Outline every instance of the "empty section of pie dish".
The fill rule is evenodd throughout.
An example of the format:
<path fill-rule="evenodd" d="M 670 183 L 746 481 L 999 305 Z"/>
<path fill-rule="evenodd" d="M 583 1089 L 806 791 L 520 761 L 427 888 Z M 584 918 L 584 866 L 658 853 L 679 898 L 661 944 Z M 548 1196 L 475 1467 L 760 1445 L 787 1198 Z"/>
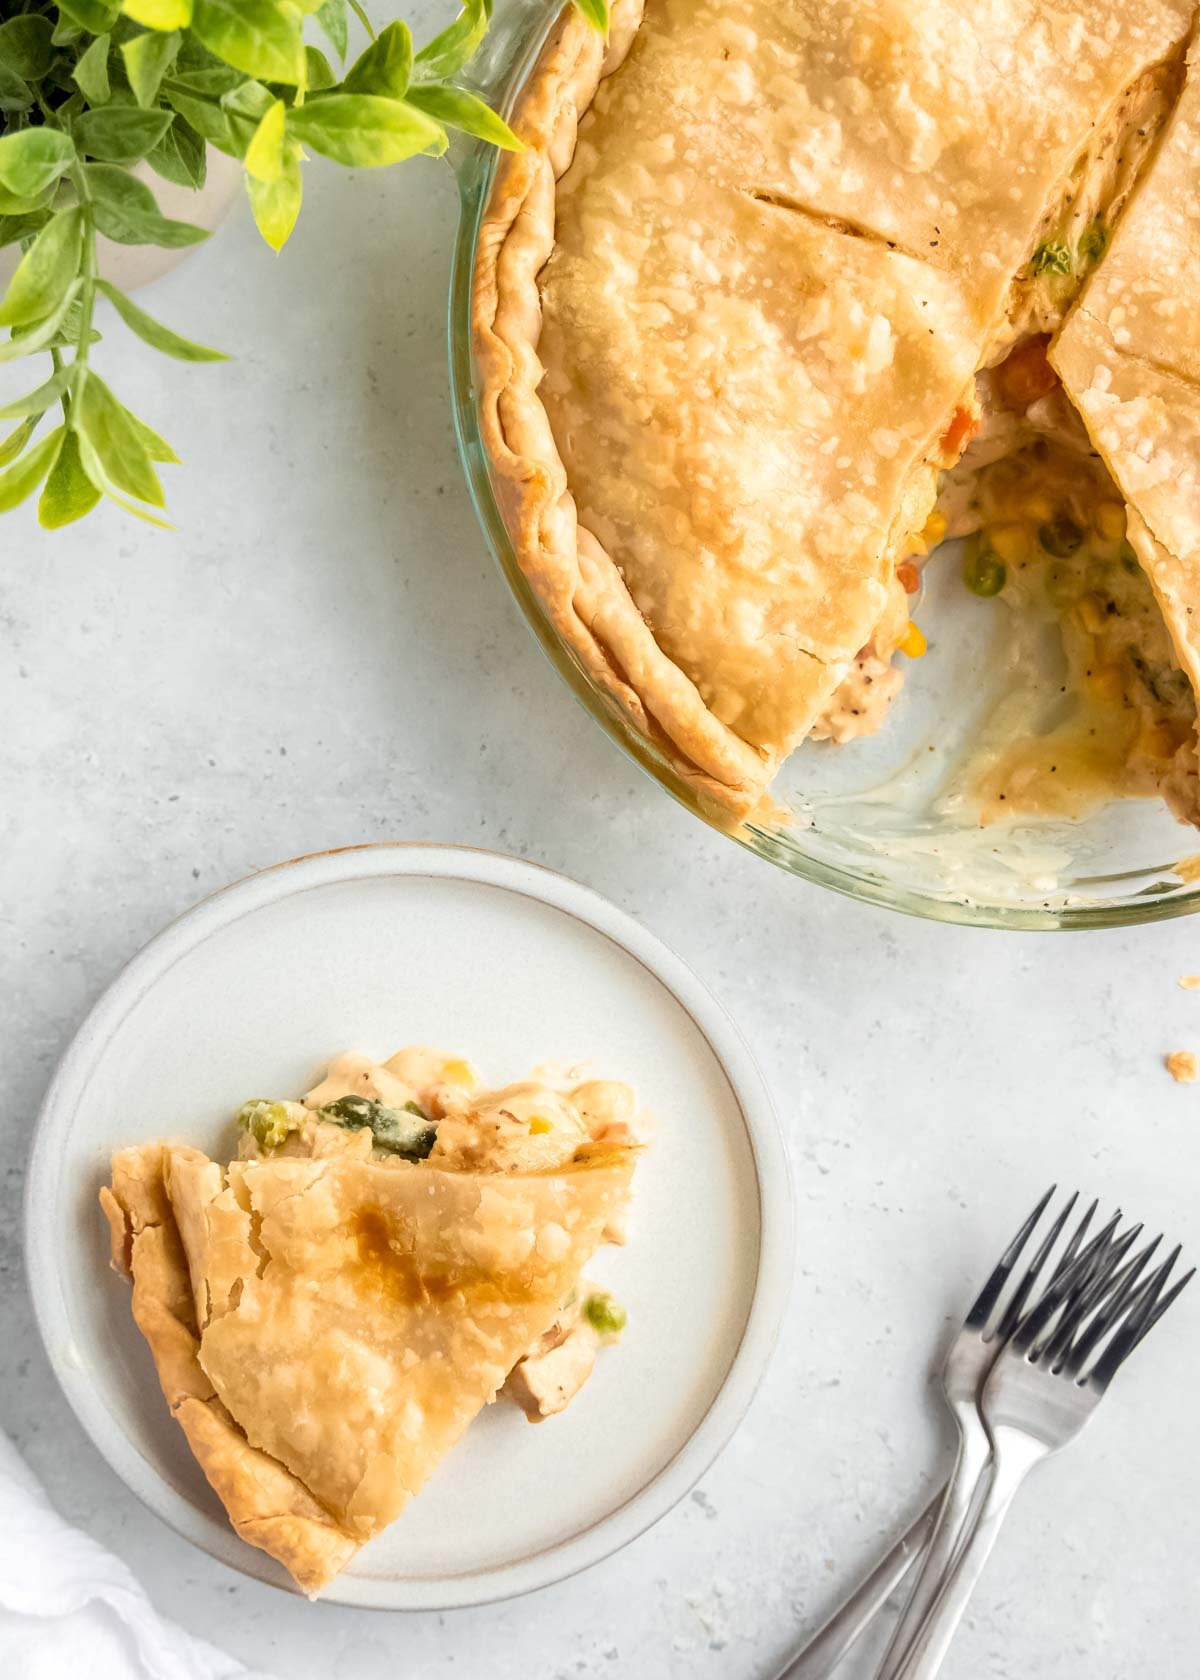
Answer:
<path fill-rule="evenodd" d="M 496 238 L 497 159 L 483 147 L 464 149 L 457 161 L 463 203 L 451 295 L 451 369 L 460 452 L 487 538 L 538 640 L 576 695 L 613 738 L 663 787 L 693 812 L 779 867 L 864 900 L 941 919 L 1011 928 L 1080 928 L 1159 919 L 1200 908 L 1195 856 L 1200 840 L 1156 798 L 1106 799 L 1085 786 L 1076 798 L 1051 796 L 1014 819 L 995 820 L 1006 808 L 993 800 L 988 822 L 980 822 L 979 789 L 1014 741 L 1057 740 L 1069 660 L 1052 612 L 1013 610 L 1014 588 L 999 600 L 963 587 L 965 556 L 961 544 L 944 541 L 920 573 L 919 590 L 907 603 L 925 635 L 889 635 L 887 650 L 906 679 L 882 729 L 842 746 L 811 738 L 788 755 L 791 738 L 821 704 L 820 673 L 806 655 L 788 660 L 779 697 L 770 696 L 767 667 L 750 669 L 736 649 L 739 682 L 756 697 L 738 721 L 774 776 L 767 799 L 732 810 L 727 794 L 745 773 L 742 739 L 720 719 L 722 700 L 694 707 L 691 695 L 667 694 L 666 706 L 685 721 L 672 733 L 657 726 L 655 708 L 678 675 L 659 658 L 643 663 L 644 631 L 636 612 L 603 616 L 603 636 L 619 655 L 605 671 L 570 621 L 574 614 L 599 622 L 595 599 L 586 599 L 608 557 L 587 530 L 579 535 L 582 593 L 562 595 L 529 565 L 527 486 L 496 462 L 495 415 L 484 406 L 492 373 L 479 359 L 477 275 L 486 273 Z M 956 327 L 953 302 L 940 265 L 955 263 L 954 241 L 1006 238 L 1004 210 L 994 230 L 988 220 L 998 199 L 985 196 L 942 241 L 946 249 L 921 263 L 921 285 L 909 282 L 905 303 L 896 305 L 901 365 L 921 402 L 936 374 L 922 363 L 916 337 L 904 324 L 904 309 L 935 308 L 951 347 L 938 373 L 942 395 L 966 380 L 960 407 L 964 422 L 978 419 L 967 317 Z M 1135 133 L 1178 98 L 1192 13 L 1188 0 L 1158 0 L 1137 19 L 1149 65 L 1136 42 L 1111 72 L 1117 118 Z M 527 110 L 547 44 L 564 25 L 555 7 L 518 0 L 503 10 L 476 69 L 479 87 L 509 112 Z M 1088 87 L 1083 57 L 1064 50 L 1063 111 L 1049 101 L 1048 132 L 1073 174 L 1064 190 L 1064 203 L 1082 206 L 1098 178 L 1118 231 L 1126 200 L 1135 196 L 1148 153 L 1136 143 L 1124 175 L 1100 139 L 1084 157 L 1075 153 L 1068 96 Z M 620 472 L 620 455 L 589 462 L 585 418 L 541 371 L 538 323 L 528 320 L 531 360 L 519 373 L 541 396 L 567 458 L 567 486 L 622 559 L 621 534 L 607 517 L 603 491 L 587 475 Z M 760 194 L 715 194 L 701 209 L 722 240 L 752 251 L 779 236 L 771 219 L 789 213 L 783 163 L 768 151 L 753 159 L 764 183 Z M 880 584 L 878 598 L 861 578 L 844 589 L 842 618 L 821 619 L 822 607 L 804 606 L 817 655 L 850 648 L 872 612 L 889 616 L 888 578 Z M 571 310 L 572 265 L 587 263 L 588 239 L 575 246 L 567 227 L 539 284 L 550 289 L 543 347 L 553 364 Z M 918 224 L 903 206 L 872 201 L 863 195 L 863 221 L 882 228 L 899 249 L 886 252 L 888 263 L 911 262 Z M 741 0 L 692 9 L 666 0 L 647 0 L 646 13 L 662 31 L 684 27 L 692 14 L 728 14 L 731 27 L 751 8 Z M 1053 330 L 1053 272 L 1044 284 L 1027 284 L 1018 295 L 1022 328 Z M 670 583 L 686 596 L 686 633 L 719 642 L 721 612 L 706 626 L 686 562 Z M 987 264 L 965 260 L 965 290 L 971 309 L 994 307 Z M 1130 513 L 1129 538 L 1147 569 L 1163 612 L 1170 615 L 1151 560 L 1156 535 L 1140 540 L 1137 510 Z M 945 24 L 964 10 L 941 0 L 921 0 L 908 18 Z M 878 244 L 870 237 L 844 240 L 835 255 L 877 267 Z M 1122 515 L 1126 491 L 1119 462 L 1092 436 L 1118 481 L 1104 491 Z M 828 579 L 836 579 L 849 528 L 843 527 L 838 551 L 813 586 L 818 603 Z M 827 259 L 819 231 L 803 260 L 818 280 Z M 615 8 L 614 55 L 619 59 L 621 19 L 641 16 L 635 0 Z M 548 254 L 534 243 L 510 256 L 535 270 Z M 952 427 L 932 468 L 947 466 L 960 448 Z M 697 663 L 684 635 L 672 644 L 683 667 Z M 1040 230 L 1051 272 L 1057 247 L 1046 226 Z M 1097 235 L 1091 226 L 1072 231 L 1081 251 Z M 1078 754 L 1076 768 L 1098 784 L 1096 766 Z M 1088 413 L 1065 368 L 1059 368 L 1080 412 Z M 730 656 L 722 649 L 712 667 L 719 681 Z M 557 172 L 570 160 L 566 141 L 553 162 Z M 1154 599 L 1140 571 L 1136 582 L 1154 612 Z M 810 173 L 817 199 L 825 188 L 816 167 Z M 642 494 L 654 474 L 638 462 Z M 921 470 L 922 497 L 937 477 Z M 1035 210 L 1045 183 L 1028 187 Z M 786 433 L 784 448 L 798 448 L 800 434 Z M 998 118 L 1014 119 L 999 93 Z M 1022 435 L 1038 446 L 1037 428 L 1031 423 Z M 786 522 L 767 534 L 784 541 Z M 786 403 L 778 410 L 781 428 L 788 424 Z M 768 475 L 781 472 L 778 461 L 763 466 Z M 1177 737 L 1165 729 L 1168 757 Z M 1065 781 L 1058 764 L 1041 767 Z M 1145 791 L 1128 775 L 1125 790 Z M 1071 12 L 1066 0 L 1045 10 Z"/>
<path fill-rule="evenodd" d="M 39 1118 L 27 1191 L 27 1266 L 40 1329 L 64 1390 L 94 1442 L 133 1491 L 186 1538 L 243 1572 L 286 1586 L 283 1569 L 236 1537 L 166 1406 L 123 1281 L 111 1271 L 95 1193 L 108 1177 L 110 1152 L 168 1136 L 227 1159 L 234 1114 L 249 1093 L 304 1091 L 335 1052 L 351 1046 L 378 1058 L 405 1040 L 464 1051 L 497 1082 L 521 1078 L 539 1061 L 569 1061 L 594 1073 L 620 1068 L 654 1126 L 639 1166 L 627 1244 L 589 1261 L 588 1280 L 622 1300 L 629 1323 L 565 1413 L 533 1425 L 508 1401 L 486 1406 L 396 1522 L 358 1552 L 322 1597 L 363 1607 L 430 1609 L 482 1602 L 541 1586 L 594 1562 L 641 1533 L 687 1491 L 727 1441 L 765 1369 L 793 1272 L 788 1164 L 769 1098 L 735 1027 L 687 967 L 615 907 L 573 883 L 533 865 L 454 847 L 379 846 L 326 854 L 270 869 L 200 903 L 135 957 L 93 1010 L 61 1064 Z"/>

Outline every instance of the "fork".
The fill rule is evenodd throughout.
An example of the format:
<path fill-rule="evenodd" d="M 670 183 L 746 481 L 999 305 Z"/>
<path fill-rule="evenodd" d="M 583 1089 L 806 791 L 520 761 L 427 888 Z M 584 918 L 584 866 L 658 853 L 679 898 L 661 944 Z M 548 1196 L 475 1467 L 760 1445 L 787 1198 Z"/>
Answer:
<path fill-rule="evenodd" d="M 1178 1245 L 1143 1283 L 1138 1280 L 1162 1239 L 1157 1237 L 1121 1269 L 1117 1267 L 1141 1229 L 1136 1227 L 1122 1238 L 1089 1245 L 1025 1315 L 997 1355 L 979 1397 L 979 1409 L 993 1452 L 986 1487 L 975 1523 L 961 1545 L 932 1608 L 895 1673 L 897 1680 L 934 1680 L 1018 1488 L 1035 1464 L 1072 1441 L 1090 1418 L 1123 1362 L 1191 1281 L 1194 1269 L 1166 1288 L 1181 1251 Z"/>
<path fill-rule="evenodd" d="M 904 1652 L 934 1600 L 942 1578 L 952 1560 L 979 1481 L 991 1454 L 991 1446 L 977 1411 L 977 1397 L 1000 1342 L 1011 1333 L 1079 1196 L 1073 1194 L 1045 1237 L 1007 1305 L 999 1312 L 1000 1301 L 1024 1250 L 1057 1190 L 1051 1186 L 1009 1243 L 969 1311 L 948 1353 L 942 1375 L 946 1397 L 958 1426 L 959 1441 L 955 1470 L 938 1495 L 876 1569 L 826 1622 L 802 1651 L 777 1675 L 776 1680 L 826 1680 L 916 1563 L 920 1565 L 911 1597 L 884 1656 L 881 1674 Z M 1093 1201 L 1056 1267 L 1051 1283 L 1075 1260 L 1097 1204 Z"/>
<path fill-rule="evenodd" d="M 1054 1221 L 1008 1302 L 1000 1310 L 1000 1301 L 1021 1256 L 1055 1193 L 1053 1185 L 1010 1242 L 969 1312 L 947 1355 L 942 1382 L 960 1434 L 955 1471 L 936 1498 L 870 1575 L 828 1619 L 800 1653 L 776 1674 L 776 1680 L 826 1680 L 924 1554 L 912 1593 L 878 1670 L 879 1680 L 893 1680 L 917 1630 L 937 1598 L 944 1576 L 955 1559 L 992 1452 L 991 1440 L 977 1410 L 979 1395 L 998 1354 L 1026 1311 L 1038 1279 L 1078 1200 L 1077 1191 Z M 1090 1297 L 1081 1287 L 1079 1299 L 1094 1306 L 1116 1267 L 1140 1234 L 1140 1225 L 1114 1240 L 1121 1216 L 1119 1210 L 1085 1248 L 1082 1244 L 1098 1204 L 1093 1201 L 1058 1258 L 1041 1299 L 1051 1317 L 1062 1305 L 1068 1288 L 1089 1279 Z"/>

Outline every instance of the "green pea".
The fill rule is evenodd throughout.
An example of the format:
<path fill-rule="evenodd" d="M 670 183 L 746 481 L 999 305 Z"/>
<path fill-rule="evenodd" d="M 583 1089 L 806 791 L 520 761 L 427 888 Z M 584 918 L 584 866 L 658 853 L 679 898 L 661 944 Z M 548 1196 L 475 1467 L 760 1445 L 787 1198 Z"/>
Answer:
<path fill-rule="evenodd" d="M 964 566 L 963 576 L 966 587 L 973 593 L 982 598 L 996 597 L 1004 589 L 1007 579 L 1007 567 L 1001 558 L 992 550 L 979 545 L 969 550 Z"/>
<path fill-rule="evenodd" d="M 261 1148 L 274 1149 L 283 1144 L 290 1133 L 298 1129 L 284 1104 L 263 1099 L 258 1099 L 245 1103 L 238 1112 L 236 1121 L 254 1136 Z"/>
<path fill-rule="evenodd" d="M 1056 558 L 1067 558 L 1075 554 L 1082 545 L 1084 533 L 1077 523 L 1064 512 L 1038 528 L 1038 541 L 1045 551 Z"/>
<path fill-rule="evenodd" d="M 616 1336 L 626 1327 L 627 1315 L 622 1305 L 609 1292 L 598 1292 L 588 1296 L 583 1307 L 584 1316 L 596 1331 L 602 1335 Z"/>

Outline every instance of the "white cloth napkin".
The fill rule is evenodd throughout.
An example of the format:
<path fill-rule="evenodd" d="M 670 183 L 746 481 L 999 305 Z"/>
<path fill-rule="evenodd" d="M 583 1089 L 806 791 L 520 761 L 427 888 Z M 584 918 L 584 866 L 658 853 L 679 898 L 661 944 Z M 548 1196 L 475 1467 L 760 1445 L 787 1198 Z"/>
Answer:
<path fill-rule="evenodd" d="M 56 1513 L 38 1481 L 5 1434 L 0 1434 L 0 1675 L 11 1680 L 165 1680 L 270 1680 L 158 1615 L 126 1564 Z"/>

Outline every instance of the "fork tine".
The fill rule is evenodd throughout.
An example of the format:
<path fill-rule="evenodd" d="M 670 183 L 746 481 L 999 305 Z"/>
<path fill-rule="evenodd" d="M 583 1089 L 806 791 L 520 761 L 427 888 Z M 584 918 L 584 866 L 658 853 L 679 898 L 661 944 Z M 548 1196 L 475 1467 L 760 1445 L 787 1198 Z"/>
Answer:
<path fill-rule="evenodd" d="M 1004 1311 L 994 1334 L 997 1340 L 1006 1341 L 1018 1323 L 1026 1302 L 1048 1257 L 1057 1242 L 1078 1199 L 1079 1192 L 1075 1191 L 1070 1197 L 1044 1239 Z M 1094 1201 L 1068 1244 L 1067 1254 L 1072 1254 L 1076 1251 L 1098 1204 Z M 1061 1270 L 1063 1261 L 1055 1269 L 1055 1276 Z"/>
<path fill-rule="evenodd" d="M 1103 1265 L 1113 1234 L 1121 1218 L 1119 1210 L 1100 1231 L 1079 1251 L 1070 1265 L 1053 1279 L 1036 1304 L 1023 1318 L 1013 1334 L 1012 1341 L 1022 1353 L 1026 1353 L 1047 1327 L 1071 1293 L 1090 1279 L 1097 1267 Z"/>
<path fill-rule="evenodd" d="M 1114 1277 L 1121 1262 L 1141 1233 L 1143 1226 L 1139 1223 L 1109 1245 L 1090 1275 L 1079 1282 L 1064 1305 L 1062 1315 L 1046 1339 L 1034 1348 L 1031 1358 L 1055 1364 L 1070 1351 L 1075 1333 L 1097 1305 L 1108 1299 L 1114 1286 Z"/>
<path fill-rule="evenodd" d="M 1084 1380 L 1103 1391 L 1126 1358 L 1181 1291 L 1193 1274 L 1189 1274 L 1163 1298 L 1162 1291 L 1181 1251 L 1178 1244 L 1146 1282 L 1142 1284 L 1126 1307 L 1123 1319 L 1117 1321 L 1118 1327 L 1103 1354 Z"/>
<path fill-rule="evenodd" d="M 1173 1302 L 1196 1275 L 1196 1268 L 1192 1267 L 1181 1279 L 1179 1279 L 1159 1302 L 1138 1335 L 1130 1351 L 1132 1352 L 1149 1333 Z"/>
<path fill-rule="evenodd" d="M 1057 1189 L 1057 1185 L 1052 1185 L 1016 1234 L 1004 1252 L 980 1294 L 968 1312 L 965 1322 L 970 1328 L 983 1330 L 1028 1240 Z"/>
<path fill-rule="evenodd" d="M 1055 1279 L 1071 1265 L 1075 1258 L 1099 1205 L 1099 1199 L 1094 1199 L 1069 1242 L 1052 1276 Z"/>
<path fill-rule="evenodd" d="M 1162 1242 L 1160 1233 L 1102 1285 L 1089 1290 L 1070 1326 L 1056 1332 L 1047 1354 L 1056 1370 L 1066 1369 L 1076 1375 L 1093 1350 L 1110 1330 L 1124 1310 L 1132 1307 L 1141 1274 Z"/>

